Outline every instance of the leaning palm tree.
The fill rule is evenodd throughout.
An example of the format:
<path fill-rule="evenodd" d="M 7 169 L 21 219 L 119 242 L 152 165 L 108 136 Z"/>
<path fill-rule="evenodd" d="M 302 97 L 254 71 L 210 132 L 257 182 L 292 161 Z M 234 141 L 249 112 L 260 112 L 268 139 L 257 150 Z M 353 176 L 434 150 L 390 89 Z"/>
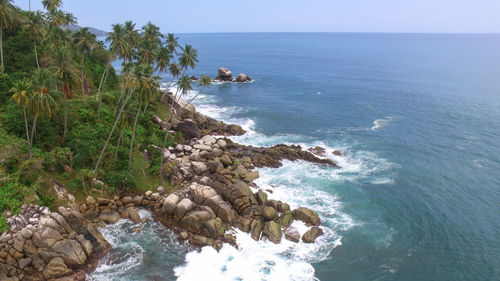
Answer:
<path fill-rule="evenodd" d="M 74 36 L 74 41 L 76 49 L 80 51 L 82 56 L 81 61 L 81 80 L 82 96 L 86 97 L 85 91 L 84 74 L 84 70 L 85 54 L 88 54 L 96 44 L 96 35 L 90 32 L 88 28 L 82 28 L 74 33 L 73 38 Z"/>
<path fill-rule="evenodd" d="M 196 99 L 201 92 L 205 87 L 209 87 L 212 83 L 212 79 L 207 75 L 201 75 L 201 79 L 199 80 L 199 84 L 200 88 L 194 97 L 189 100 L 184 106 L 184 109 L 187 105 L 191 104 L 192 101 Z"/>
<path fill-rule="evenodd" d="M 121 118 L 119 120 L 120 132 L 116 147 L 114 158 L 114 162 L 116 163 L 118 156 L 119 149 L 121 144 L 122 139 L 123 140 L 125 128 L 130 126 L 131 125 L 133 121 L 133 117 L 130 111 L 131 110 L 125 109 L 122 114 Z"/>
<path fill-rule="evenodd" d="M 71 49 L 68 47 L 64 47 L 59 49 L 51 59 L 51 64 L 55 74 L 57 80 L 59 80 L 62 85 L 63 92 L 64 118 L 64 130 L 62 140 L 64 143 L 67 132 L 67 99 L 71 99 L 73 96 L 72 88 L 78 83 L 79 78 L 77 74 L 78 72 L 77 68 L 72 58 Z"/>
<path fill-rule="evenodd" d="M 123 111 L 129 100 L 135 91 L 137 86 L 136 79 L 132 71 L 128 71 L 120 74 L 120 79 L 124 79 L 125 83 L 123 84 L 125 85 L 124 90 L 128 92 L 125 99 L 122 103 L 119 111 L 117 115 L 113 126 L 103 147 L 101 151 L 95 166 L 94 169 L 94 173 L 98 170 L 101 162 L 110 140 L 122 115 Z"/>
<path fill-rule="evenodd" d="M 184 76 L 179 79 L 179 80 L 177 88 L 179 92 L 180 90 L 181 95 L 185 95 L 190 90 L 192 90 L 192 84 L 191 86 L 192 81 L 189 77 L 185 76 Z M 162 185 L 163 183 L 163 165 L 164 161 L 163 152 L 165 149 L 166 143 L 169 136 L 169 132 L 170 128 L 169 125 L 166 129 L 166 131 L 162 146 L 161 153 L 162 154 L 160 162 L 160 181 Z M 167 124 L 171 124 L 172 121 L 174 116 L 173 105 L 175 101 L 173 101 L 172 102 L 169 107 L 170 118 L 169 119 L 167 123 Z M 179 110 L 184 110 L 184 107 Z M 175 96 L 174 99 L 175 100 Z"/>
<path fill-rule="evenodd" d="M 40 66 L 38 56 L 37 47 L 37 43 L 41 34 L 43 33 L 45 25 L 43 12 L 39 11 L 37 11 L 33 13 L 30 13 L 28 19 L 24 25 L 24 29 L 29 31 L 31 37 L 34 43 L 34 49 L 37 68 L 40 69 Z"/>
<path fill-rule="evenodd" d="M 128 52 L 126 57 L 124 57 L 124 63 L 127 63 L 131 61 L 133 57 L 133 50 L 137 48 L 139 44 L 140 40 L 140 36 L 139 32 L 135 28 L 136 25 L 131 21 L 126 21 L 123 26 L 124 31 L 126 39 L 129 45 L 130 52 Z"/>
<path fill-rule="evenodd" d="M 13 1 L 9 0 L 0 0 L 0 60 L 1 62 L 0 73 L 4 73 L 4 68 L 3 45 L 3 30 L 5 29 L 9 29 L 14 25 L 16 17 L 17 12 L 11 3 Z"/>
<path fill-rule="evenodd" d="M 30 101 L 28 109 L 32 113 L 33 117 L 33 122 L 32 129 L 30 137 L 29 146 L 29 155 L 32 155 L 33 138 L 36 132 L 36 128 L 37 120 L 39 116 L 45 116 L 50 117 L 52 114 L 52 110 L 55 108 L 56 104 L 53 97 L 54 93 L 50 90 L 54 84 L 54 78 L 48 70 L 44 69 L 36 69 L 33 73 L 32 77 L 33 89 L 33 95 Z"/>
<path fill-rule="evenodd" d="M 29 104 L 32 92 L 31 93 L 32 88 L 32 84 L 30 80 L 25 78 L 26 79 L 19 80 L 15 82 L 13 87 L 10 90 L 11 93 L 13 93 L 12 98 L 17 104 L 21 106 L 23 110 L 24 120 L 25 125 L 26 137 L 28 144 L 30 143 L 29 131 L 28 127 L 27 116 L 26 110 Z M 32 155 L 31 156 L 31 149 L 29 152 L 28 158 L 31 159 Z"/>

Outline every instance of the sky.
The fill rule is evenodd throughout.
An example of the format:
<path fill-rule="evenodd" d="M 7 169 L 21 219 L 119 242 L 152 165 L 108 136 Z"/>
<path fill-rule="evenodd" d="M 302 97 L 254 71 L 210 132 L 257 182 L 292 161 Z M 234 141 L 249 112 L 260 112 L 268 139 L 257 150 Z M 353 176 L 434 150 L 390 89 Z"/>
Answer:
<path fill-rule="evenodd" d="M 111 24 L 132 20 L 140 26 L 150 21 L 161 28 L 163 32 L 182 33 L 228 32 L 407 32 L 430 33 L 500 33 L 500 0 L 329 0 L 252 0 L 242 1 L 212 0 L 63 0 L 64 10 L 73 13 L 78 19 L 79 25 L 93 27 L 107 31 L 111 30 Z M 24 9 L 28 9 L 28 0 L 14 0 L 14 3 Z M 33 9 L 41 9 L 41 0 L 31 0 Z"/>

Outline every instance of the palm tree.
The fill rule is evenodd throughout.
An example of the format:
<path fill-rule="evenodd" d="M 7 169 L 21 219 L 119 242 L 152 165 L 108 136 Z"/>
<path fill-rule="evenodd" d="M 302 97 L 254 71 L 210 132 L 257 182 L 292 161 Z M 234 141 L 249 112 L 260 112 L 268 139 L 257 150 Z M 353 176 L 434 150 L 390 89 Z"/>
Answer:
<path fill-rule="evenodd" d="M 173 59 L 173 55 L 172 54 L 167 47 L 163 47 L 158 48 L 155 56 L 156 58 L 156 71 L 159 73 L 163 73 L 167 72 L 170 62 L 171 59 Z"/>
<path fill-rule="evenodd" d="M 178 91 L 180 91 L 181 95 L 185 94 L 190 90 L 192 90 L 192 86 L 191 84 L 192 80 L 188 77 L 184 76 L 179 79 L 178 86 Z M 163 183 L 163 165 L 164 161 L 163 156 L 163 151 L 165 150 L 166 142 L 168 138 L 169 134 L 169 127 L 167 127 L 166 130 L 165 136 L 163 141 L 161 153 L 162 154 L 160 164 L 160 181 L 162 185 Z M 173 100 L 170 106 L 170 117 L 168 122 L 166 123 L 171 124 L 174 115 L 173 112 L 173 105 L 174 101 Z M 179 110 L 184 110 L 184 107 Z M 175 101 L 175 96 L 174 99 Z"/>
<path fill-rule="evenodd" d="M 63 143 L 66 137 L 67 129 L 67 105 L 66 107 L 67 100 L 73 97 L 72 89 L 78 82 L 79 77 L 77 76 L 78 71 L 76 66 L 72 58 L 71 49 L 68 47 L 64 47 L 59 49 L 52 58 L 52 65 L 56 77 L 62 84 L 63 91 L 64 117 L 64 130 L 62 140 Z"/>
<path fill-rule="evenodd" d="M 122 115 L 124 109 L 128 102 L 128 101 L 134 92 L 137 86 L 133 72 L 130 71 L 121 73 L 119 78 L 125 80 L 124 86 L 124 90 L 128 92 L 124 101 L 122 104 L 120 109 L 117 115 L 113 126 L 103 147 L 101 151 L 98 159 L 95 166 L 94 171 L 95 173 L 98 170 L 101 162 L 110 140 Z"/>
<path fill-rule="evenodd" d="M 124 110 L 119 122 L 120 126 L 120 133 L 119 138 L 117 142 L 116 151 L 115 150 L 114 162 L 118 161 L 117 160 L 119 149 L 120 145 L 124 135 L 124 131 L 126 127 L 130 126 L 130 125 L 132 122 L 133 118 L 130 111 L 127 109 L 125 110 Z"/>
<path fill-rule="evenodd" d="M 32 129 L 30 137 L 29 146 L 29 155 L 31 158 L 32 152 L 33 138 L 36 132 L 36 128 L 37 120 L 39 116 L 45 116 L 50 117 L 52 114 L 52 110 L 56 105 L 52 95 L 54 94 L 50 90 L 54 83 L 54 79 L 52 75 L 48 70 L 44 69 L 38 69 L 33 72 L 32 79 L 33 87 L 34 91 L 28 107 L 30 111 L 34 116 L 33 121 Z"/>
<path fill-rule="evenodd" d="M 187 44 L 183 47 L 184 48 L 180 47 L 182 52 L 179 58 L 179 63 L 180 67 L 184 70 L 184 72 L 189 68 L 190 68 L 194 69 L 196 65 L 198 62 L 198 57 L 197 50 L 193 48 L 192 47 L 191 45 Z"/>
<path fill-rule="evenodd" d="M 29 16 L 28 20 L 24 25 L 24 29 L 28 30 L 33 40 L 34 44 L 34 49 L 37 67 L 39 69 L 40 69 L 39 58 L 38 60 L 37 44 L 39 37 L 42 33 L 44 29 L 44 17 L 42 13 L 43 12 L 37 11 L 33 13 L 30 13 Z"/>
<path fill-rule="evenodd" d="M 188 105 L 195 99 L 196 99 L 201 92 L 201 90 L 205 88 L 205 87 L 209 87 L 212 83 L 212 79 L 207 75 L 201 75 L 201 79 L 199 81 L 200 90 L 198 91 L 196 95 L 187 102 L 183 107 L 184 108 Z"/>
<path fill-rule="evenodd" d="M 177 53 L 176 52 L 176 50 L 179 45 L 178 42 L 179 37 L 175 37 L 175 35 L 171 33 L 170 32 L 167 36 L 166 42 L 167 44 L 167 48 L 171 54 Z"/>
<path fill-rule="evenodd" d="M 128 57 L 131 51 L 130 45 L 127 41 L 126 35 L 124 27 L 120 24 L 116 24 L 111 27 L 113 27 L 113 31 L 109 33 L 106 39 L 107 42 L 110 42 L 110 51 L 111 51 L 107 66 L 106 66 L 102 76 L 98 90 L 98 93 L 96 97 L 99 101 L 98 118 L 99 120 L 101 110 L 102 100 L 102 96 L 100 93 L 106 75 L 111 65 L 111 62 L 117 57 L 121 58 Z M 122 88 L 122 95 L 124 94 L 123 87 Z"/>
<path fill-rule="evenodd" d="M 48 10 L 54 9 L 62 7 L 62 0 L 43 0 L 42 3 L 43 7 Z"/>
<path fill-rule="evenodd" d="M 160 28 L 156 26 L 150 22 L 149 22 L 144 26 L 142 27 L 143 31 L 143 38 L 152 42 L 156 47 L 160 47 L 162 43 L 162 40 L 164 37 L 162 33 L 161 35 Z"/>
<path fill-rule="evenodd" d="M 85 98 L 84 72 L 84 64 L 85 54 L 90 52 L 92 48 L 96 46 L 96 35 L 91 33 L 88 28 L 83 28 L 74 33 L 75 45 L 76 49 L 80 51 L 82 56 L 81 63 L 81 80 L 82 94 Z"/>
<path fill-rule="evenodd" d="M 29 131 L 28 126 L 26 110 L 29 104 L 32 92 L 31 93 L 32 88 L 32 84 L 30 80 L 25 78 L 26 79 L 19 80 L 15 82 L 13 87 L 10 90 L 11 93 L 13 93 L 12 97 L 18 105 L 22 106 L 24 118 L 25 125 L 26 137 L 28 144 L 30 143 Z M 31 159 L 31 149 L 29 152 L 29 159 Z"/>
<path fill-rule="evenodd" d="M 148 65 L 152 63 L 155 59 L 155 54 L 158 47 L 154 42 L 150 40 L 145 38 L 141 43 L 139 48 L 138 53 L 139 62 L 142 64 Z"/>
<path fill-rule="evenodd" d="M 1 64 L 0 73 L 4 73 L 4 69 L 3 46 L 3 29 L 9 29 L 14 25 L 17 12 L 11 3 L 13 1 L 9 0 L 0 0 L 0 58 Z"/>
<path fill-rule="evenodd" d="M 129 52 L 127 57 L 124 57 L 124 62 L 126 63 L 131 61 L 134 54 L 133 55 L 134 50 L 138 47 L 140 40 L 140 36 L 139 32 L 135 28 L 136 25 L 131 21 L 126 21 L 123 26 L 125 34 L 126 39 L 129 45 L 129 47 L 131 51 Z"/>

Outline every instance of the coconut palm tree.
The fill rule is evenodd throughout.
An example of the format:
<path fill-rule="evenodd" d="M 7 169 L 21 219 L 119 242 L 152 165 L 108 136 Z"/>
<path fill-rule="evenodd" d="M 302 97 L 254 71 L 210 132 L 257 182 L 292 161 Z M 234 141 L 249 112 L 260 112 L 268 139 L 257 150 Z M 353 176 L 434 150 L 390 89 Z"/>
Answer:
<path fill-rule="evenodd" d="M 72 57 L 71 50 L 69 47 L 63 47 L 57 51 L 51 59 L 51 64 L 55 74 L 57 80 L 61 82 L 63 91 L 64 119 L 64 130 L 62 140 L 64 143 L 67 132 L 67 99 L 71 99 L 73 96 L 72 88 L 77 84 L 79 79 L 78 75 L 78 71 Z"/>
<path fill-rule="evenodd" d="M 10 90 L 11 93 L 13 93 L 12 97 L 18 105 L 22 106 L 24 118 L 26 137 L 28 145 L 30 141 L 26 110 L 29 104 L 32 93 L 32 84 L 30 80 L 25 78 L 26 79 L 19 80 L 15 82 L 13 87 Z M 31 159 L 31 150 L 28 157 Z"/>
<path fill-rule="evenodd" d="M 183 108 L 185 108 L 187 105 L 191 104 L 192 101 L 196 99 L 201 92 L 205 87 L 209 87 L 212 83 L 212 79 L 207 75 L 201 75 L 201 79 L 199 80 L 199 84 L 200 88 L 196 95 L 192 98 L 185 104 Z"/>
<path fill-rule="evenodd" d="M 43 7 L 47 10 L 51 10 L 62 7 L 62 0 L 43 0 L 42 3 Z"/>
<path fill-rule="evenodd" d="M 34 13 L 30 13 L 27 20 L 24 25 L 24 29 L 28 31 L 29 31 L 30 35 L 31 36 L 34 43 L 34 49 L 37 67 L 40 70 L 40 66 L 38 56 L 37 47 L 37 43 L 41 34 L 43 33 L 45 25 L 44 16 L 42 12 L 40 11 L 35 11 Z"/>
<path fill-rule="evenodd" d="M 167 36 L 166 42 L 167 44 L 167 48 L 171 54 L 177 53 L 176 52 L 176 50 L 179 45 L 178 42 L 179 37 L 175 37 L 175 35 L 171 33 L 170 32 Z"/>
<path fill-rule="evenodd" d="M 114 157 L 114 162 L 116 162 L 118 156 L 119 148 L 123 139 L 125 128 L 131 125 L 133 121 L 133 117 L 130 111 L 131 110 L 125 109 L 123 112 L 119 122 L 120 128 L 120 133 L 119 138 L 117 142 L 116 149 Z"/>
<path fill-rule="evenodd" d="M 162 40 L 164 37 L 162 33 L 161 35 L 160 28 L 156 26 L 150 22 L 149 22 L 144 26 L 142 27 L 143 31 L 143 38 L 152 42 L 155 46 L 156 47 L 160 47 L 162 43 Z"/>
<path fill-rule="evenodd" d="M 4 73 L 4 68 L 3 45 L 3 30 L 6 29 L 10 29 L 15 23 L 16 16 L 17 12 L 13 6 L 11 0 L 0 0 L 0 58 L 1 64 L 0 73 Z"/>
<path fill-rule="evenodd" d="M 179 66 L 183 69 L 185 73 L 188 68 L 194 69 L 196 65 L 198 62 L 198 57 L 197 50 L 193 48 L 192 47 L 191 45 L 187 44 L 183 47 L 181 47 L 181 54 L 179 58 Z"/>
<path fill-rule="evenodd" d="M 139 32 L 135 28 L 136 24 L 131 21 L 126 21 L 123 26 L 125 34 L 126 39 L 129 45 L 129 47 L 131 51 L 127 53 L 128 57 L 124 57 L 124 62 L 126 63 L 131 61 L 133 57 L 134 53 L 134 51 L 138 46 L 140 42 L 140 36 Z"/>
<path fill-rule="evenodd" d="M 94 173 L 98 170 L 101 162 L 110 140 L 123 113 L 123 111 L 129 100 L 135 91 L 138 83 L 135 83 L 136 78 L 134 76 L 134 72 L 130 71 L 120 73 L 120 79 L 124 79 L 124 90 L 128 92 L 123 103 L 122 103 L 119 111 L 117 115 L 113 126 L 103 147 L 101 151 L 98 159 L 94 168 Z"/>
<path fill-rule="evenodd" d="M 50 90 L 54 84 L 54 77 L 48 70 L 44 69 L 36 69 L 33 73 L 32 77 L 33 89 L 33 96 L 31 97 L 28 109 L 32 113 L 33 117 L 33 122 L 32 129 L 30 137 L 29 146 L 29 154 L 31 158 L 32 152 L 33 139 L 36 132 L 36 128 L 37 120 L 39 116 L 45 116 L 49 117 L 52 115 L 52 111 L 56 106 L 53 96 L 54 93 Z"/>
<path fill-rule="evenodd" d="M 140 47 L 138 51 L 138 58 L 140 63 L 143 64 L 148 65 L 154 62 L 155 61 L 155 57 L 156 51 L 158 47 L 154 42 L 148 39 L 144 38 L 140 43 Z"/>
<path fill-rule="evenodd" d="M 96 35 L 90 32 L 88 28 L 82 28 L 74 33 L 73 38 L 74 36 L 74 41 L 76 49 L 80 51 L 82 56 L 81 61 L 81 80 L 82 94 L 85 98 L 86 95 L 85 93 L 84 76 L 84 67 L 85 53 L 89 54 L 93 47 L 94 48 L 96 44 Z"/>
<path fill-rule="evenodd" d="M 158 49 L 157 50 L 155 55 L 156 61 L 156 70 L 159 74 L 167 72 L 170 62 L 171 59 L 173 59 L 173 55 L 172 54 L 167 47 L 163 46 Z"/>

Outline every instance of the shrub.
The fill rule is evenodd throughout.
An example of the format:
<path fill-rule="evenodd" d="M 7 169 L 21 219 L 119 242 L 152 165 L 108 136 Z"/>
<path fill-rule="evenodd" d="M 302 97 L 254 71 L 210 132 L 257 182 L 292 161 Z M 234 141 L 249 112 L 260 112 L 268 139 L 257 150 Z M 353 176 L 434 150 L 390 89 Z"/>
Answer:
<path fill-rule="evenodd" d="M 2 184 L 0 187 L 0 212 L 3 212 L 9 210 L 16 214 L 18 213 L 24 199 L 24 193 L 21 186 L 11 182 Z"/>
<path fill-rule="evenodd" d="M 129 189 L 134 189 L 136 188 L 136 184 L 135 179 L 131 174 L 126 171 L 111 171 L 113 172 L 108 172 L 106 176 L 106 181 L 109 186 L 110 186 L 111 190 L 112 191 L 118 189 L 118 190 Z"/>

